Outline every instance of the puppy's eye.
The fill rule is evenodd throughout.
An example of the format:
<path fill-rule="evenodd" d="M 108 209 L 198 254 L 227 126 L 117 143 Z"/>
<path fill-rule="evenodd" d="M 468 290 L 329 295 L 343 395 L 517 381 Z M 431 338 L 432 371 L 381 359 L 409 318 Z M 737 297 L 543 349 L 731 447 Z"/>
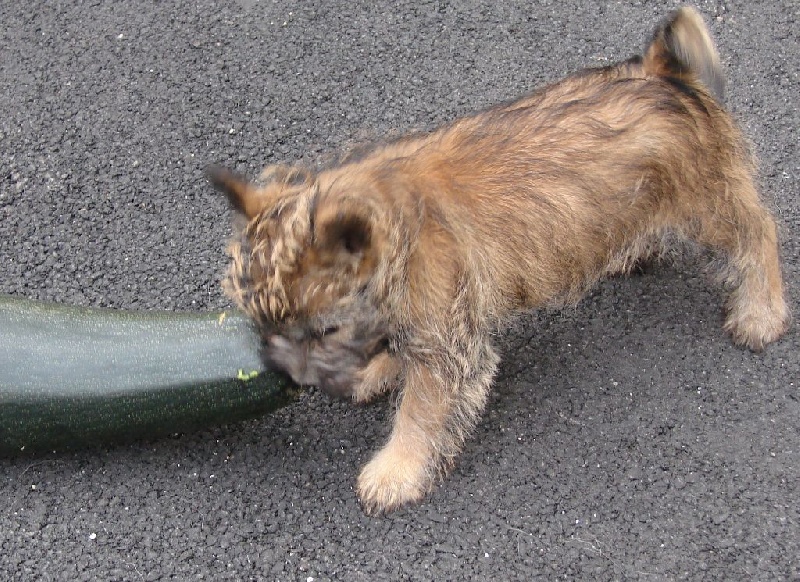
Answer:
<path fill-rule="evenodd" d="M 336 333 L 340 328 L 337 326 L 330 326 L 325 328 L 321 329 L 314 330 L 309 333 L 311 339 L 318 340 L 323 338 L 328 335 Z"/>
<path fill-rule="evenodd" d="M 320 333 L 320 337 L 322 337 L 336 333 L 339 329 L 339 327 L 337 326 L 331 326 L 324 328 Z"/>

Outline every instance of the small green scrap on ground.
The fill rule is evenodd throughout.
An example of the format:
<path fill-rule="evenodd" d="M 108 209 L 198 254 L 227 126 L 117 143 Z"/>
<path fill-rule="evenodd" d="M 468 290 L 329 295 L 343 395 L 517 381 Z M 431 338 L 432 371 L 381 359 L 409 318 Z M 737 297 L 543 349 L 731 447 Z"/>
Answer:
<path fill-rule="evenodd" d="M 247 381 L 252 379 L 258 376 L 259 372 L 256 370 L 250 371 L 249 373 L 245 373 L 243 369 L 239 369 L 237 375 L 237 380 Z"/>

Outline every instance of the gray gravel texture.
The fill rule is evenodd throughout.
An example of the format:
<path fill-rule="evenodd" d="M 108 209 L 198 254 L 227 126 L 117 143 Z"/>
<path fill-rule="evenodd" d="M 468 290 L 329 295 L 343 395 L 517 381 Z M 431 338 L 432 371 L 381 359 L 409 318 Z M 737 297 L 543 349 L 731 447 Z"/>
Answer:
<path fill-rule="evenodd" d="M 388 402 L 354 408 L 311 391 L 296 404 L 257 421 L 112 449 L 0 462 L 0 578 L 4 580 L 714 580 L 800 580 L 800 339 L 796 328 L 761 356 L 737 348 L 722 334 L 721 292 L 694 257 L 683 261 L 603 283 L 574 309 L 533 313 L 496 339 L 505 357 L 489 409 L 448 480 L 421 504 L 378 519 L 363 516 L 352 488 L 359 469 L 388 434 Z M 0 6 L 0 292 L 82 305 L 201 311 L 228 306 L 219 288 L 231 212 L 202 176 L 207 163 L 222 163 L 253 176 L 266 163 L 297 160 L 315 164 L 354 144 L 432 126 L 515 96 L 585 66 L 603 65 L 636 53 L 672 2 L 506 2 L 264 1 L 1 1 Z M 800 275 L 799 4 L 794 0 L 766 2 L 735 1 L 700 3 L 717 41 L 729 80 L 728 101 L 761 159 L 763 192 L 781 222 L 787 286 L 796 313 Z"/>

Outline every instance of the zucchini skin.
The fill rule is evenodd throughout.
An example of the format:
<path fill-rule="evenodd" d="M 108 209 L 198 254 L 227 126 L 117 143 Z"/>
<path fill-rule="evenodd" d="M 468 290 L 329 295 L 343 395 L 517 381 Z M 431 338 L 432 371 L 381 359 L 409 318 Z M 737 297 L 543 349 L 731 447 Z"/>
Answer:
<path fill-rule="evenodd" d="M 65 306 L 0 295 L 0 455 L 5 456 L 106 446 L 141 439 L 151 439 L 256 417 L 291 403 L 301 391 L 282 376 L 265 368 L 260 356 L 261 339 L 243 314 L 234 311 L 203 314 L 114 310 Z"/>

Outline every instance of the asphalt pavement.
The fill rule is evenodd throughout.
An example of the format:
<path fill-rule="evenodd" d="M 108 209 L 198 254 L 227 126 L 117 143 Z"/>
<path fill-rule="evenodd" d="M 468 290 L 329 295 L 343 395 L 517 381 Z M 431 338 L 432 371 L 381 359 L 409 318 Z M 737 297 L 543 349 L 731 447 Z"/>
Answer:
<path fill-rule="evenodd" d="M 291 406 L 257 420 L 135 445 L 0 461 L 0 580 L 36 580 L 344 580 L 800 580 L 800 337 L 795 324 L 784 339 L 757 355 L 733 346 L 721 329 L 723 295 L 698 256 L 601 283 L 577 308 L 531 313 L 496 338 L 504 357 L 488 410 L 449 478 L 421 504 L 378 519 L 362 514 L 352 488 L 360 467 L 386 438 L 391 412 L 387 400 L 363 408 L 332 401 L 313 389 Z M 229 306 L 219 287 L 232 215 L 204 178 L 203 167 L 216 162 L 254 176 L 264 164 L 279 162 L 323 163 L 350 146 L 424 129 L 520 94 L 586 66 L 605 65 L 640 51 L 655 24 L 674 2 L 560 2 L 258 1 L 1 1 L 0 6 L 0 293 L 80 305 L 201 312 Z M 781 224 L 785 276 L 792 309 L 800 313 L 800 123 L 800 5 L 794 0 L 766 2 L 734 1 L 699 3 L 717 41 L 728 80 L 728 104 L 760 157 L 762 193 Z"/>

